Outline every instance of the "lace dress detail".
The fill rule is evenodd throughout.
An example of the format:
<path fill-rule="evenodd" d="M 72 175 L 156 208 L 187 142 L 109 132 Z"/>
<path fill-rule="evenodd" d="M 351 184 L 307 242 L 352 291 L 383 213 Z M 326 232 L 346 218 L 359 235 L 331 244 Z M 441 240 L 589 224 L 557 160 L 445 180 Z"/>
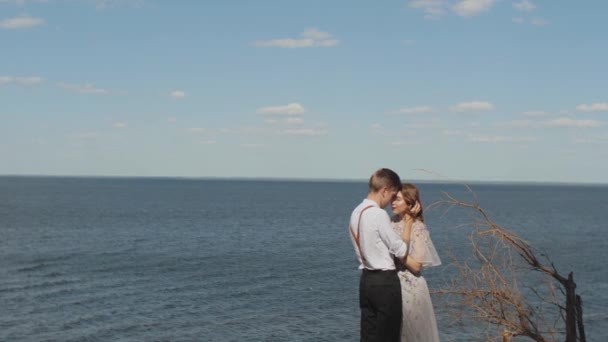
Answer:
<path fill-rule="evenodd" d="M 401 285 L 403 309 L 403 319 L 401 331 L 401 342 L 432 342 L 439 341 L 438 331 L 431 299 L 427 283 L 424 277 L 413 275 L 399 260 L 397 263 L 398 273 Z M 441 265 L 441 261 L 431 240 L 429 231 L 424 223 L 418 221 L 413 224 L 408 254 L 408 258 L 411 258 L 421 263 L 424 268 Z M 404 227 L 398 221 L 393 227 L 398 234 L 401 234 Z"/>

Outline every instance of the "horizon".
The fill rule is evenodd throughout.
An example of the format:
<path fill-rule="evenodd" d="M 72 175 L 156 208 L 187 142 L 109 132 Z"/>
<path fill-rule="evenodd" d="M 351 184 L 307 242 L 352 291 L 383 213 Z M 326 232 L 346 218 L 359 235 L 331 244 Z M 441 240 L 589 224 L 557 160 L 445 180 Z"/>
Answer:
<path fill-rule="evenodd" d="M 8 48 L 3 50 L 0 77 L 0 174 L 128 177 L 330 179 L 365 179 L 376 169 L 384 166 L 405 171 L 414 178 L 443 178 L 493 182 L 577 184 L 608 184 L 608 79 L 603 71 L 608 59 L 606 1 L 560 2 L 545 0 L 396 0 L 374 3 L 364 0 L 289 2 L 280 1 L 172 2 L 153 0 L 0 0 L 0 38 Z M 442 177 L 411 170 L 434 170 Z"/>
<path fill-rule="evenodd" d="M 298 178 L 276 177 L 217 177 L 213 176 L 209 177 L 167 176 L 140 176 L 118 175 L 105 176 L 103 175 L 64 175 L 6 174 L 0 174 L 0 178 L 52 178 L 75 179 L 107 179 L 128 180 L 132 179 L 137 180 L 141 179 L 158 180 L 190 180 L 195 181 L 199 180 L 208 181 L 243 181 L 266 182 L 299 182 L 304 183 L 308 182 L 329 183 L 368 183 L 369 179 L 359 178 Z M 402 181 L 417 184 L 467 185 L 473 184 L 490 185 L 511 185 L 566 186 L 582 186 L 589 187 L 594 186 L 603 187 L 608 186 L 608 183 L 572 182 L 548 182 L 526 181 L 479 180 L 450 180 L 446 179 L 442 180 L 424 179 L 402 179 Z"/>

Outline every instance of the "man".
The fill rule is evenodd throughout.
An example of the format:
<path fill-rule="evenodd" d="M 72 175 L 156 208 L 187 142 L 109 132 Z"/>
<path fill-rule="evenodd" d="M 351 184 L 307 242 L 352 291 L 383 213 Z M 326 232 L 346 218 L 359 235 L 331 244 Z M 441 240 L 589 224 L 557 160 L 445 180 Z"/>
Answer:
<path fill-rule="evenodd" d="M 394 262 L 393 256 L 405 260 L 407 254 L 408 246 L 392 228 L 390 218 L 384 208 L 392 202 L 401 188 L 401 181 L 398 175 L 392 170 L 383 168 L 376 171 L 369 180 L 369 190 L 367 198 L 352 211 L 350 222 L 350 234 L 362 271 L 360 280 L 359 297 L 361 313 L 360 342 L 380 341 L 399 342 L 402 308 L 400 284 Z"/>

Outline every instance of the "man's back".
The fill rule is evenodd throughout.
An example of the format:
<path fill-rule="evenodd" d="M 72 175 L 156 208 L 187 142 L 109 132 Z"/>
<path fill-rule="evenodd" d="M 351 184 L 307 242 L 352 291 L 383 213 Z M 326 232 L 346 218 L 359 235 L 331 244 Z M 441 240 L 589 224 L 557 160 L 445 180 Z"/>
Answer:
<path fill-rule="evenodd" d="M 393 230 L 388 215 L 384 209 L 396 196 L 401 188 L 399 176 L 393 171 L 389 169 L 378 169 L 370 178 L 368 196 L 352 212 L 350 220 L 350 235 L 360 263 L 361 273 L 359 288 L 359 303 L 361 311 L 361 342 L 377 341 L 398 342 L 402 316 L 400 284 L 391 254 L 403 258 L 407 250 L 407 246 Z"/>
<path fill-rule="evenodd" d="M 351 239 L 357 255 L 360 269 L 377 270 L 394 270 L 395 267 L 392 255 L 402 258 L 407 250 L 407 247 L 400 238 L 393 230 L 391 226 L 390 218 L 385 210 L 380 208 L 376 202 L 365 198 L 352 212 L 350 221 Z M 353 235 L 359 238 L 360 250 Z"/>

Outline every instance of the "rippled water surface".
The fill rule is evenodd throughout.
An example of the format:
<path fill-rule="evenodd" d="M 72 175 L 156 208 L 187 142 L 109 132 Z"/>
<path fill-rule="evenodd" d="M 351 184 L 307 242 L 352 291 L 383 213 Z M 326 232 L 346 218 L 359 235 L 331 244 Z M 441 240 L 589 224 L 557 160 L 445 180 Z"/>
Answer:
<path fill-rule="evenodd" d="M 366 183 L 348 182 L 225 181 L 216 180 L 54 178 L 0 177 L 0 341 L 358 341 L 358 272 L 346 227 L 350 212 L 366 194 Z M 561 271 L 574 270 L 579 292 L 583 297 L 588 339 L 595 342 L 608 339 L 608 288 L 606 222 L 608 218 L 608 188 L 599 186 L 550 186 L 473 184 L 478 200 L 500 224 L 516 232 L 536 246 L 547 251 Z M 466 244 L 468 234 L 455 227 L 470 218 L 462 213 L 436 209 L 425 213 L 433 239 L 445 265 L 428 271 L 425 275 L 432 289 L 444 285 L 453 273 L 449 265 L 449 253 L 460 255 L 470 250 Z M 437 300 L 436 309 L 443 341 L 484 340 L 471 332 L 471 327 L 457 324 Z M 425 204 L 438 200 L 443 190 L 469 200 L 462 185 L 420 184 Z"/>

